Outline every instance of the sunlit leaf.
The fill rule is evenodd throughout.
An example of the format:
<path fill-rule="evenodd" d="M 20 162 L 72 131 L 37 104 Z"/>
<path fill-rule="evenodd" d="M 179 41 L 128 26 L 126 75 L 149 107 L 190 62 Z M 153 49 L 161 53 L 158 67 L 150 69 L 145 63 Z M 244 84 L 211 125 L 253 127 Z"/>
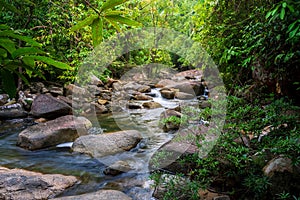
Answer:
<path fill-rule="evenodd" d="M 282 8 L 281 11 L 280 15 L 280 19 L 283 20 L 285 15 L 285 8 Z"/>
<path fill-rule="evenodd" d="M 107 0 L 102 6 L 100 10 L 100 12 L 102 12 L 108 9 L 112 8 L 121 4 L 129 0 Z"/>
<path fill-rule="evenodd" d="M 4 31 L 0 31 L 0 37 L 9 37 L 21 40 L 28 43 L 29 44 L 33 46 L 37 46 L 38 47 L 42 45 L 29 37 L 24 36 L 17 34 L 10 30 L 6 30 Z"/>
<path fill-rule="evenodd" d="M 0 46 L 7 50 L 10 54 L 16 50 L 15 45 L 15 44 L 12 40 L 5 38 L 0 38 Z"/>
<path fill-rule="evenodd" d="M 115 22 L 108 19 L 104 17 L 105 20 L 114 27 L 117 31 L 117 32 L 121 32 L 120 26 Z"/>
<path fill-rule="evenodd" d="M 82 21 L 79 22 L 69 30 L 72 32 L 73 32 L 80 29 L 93 23 L 94 20 L 98 18 L 98 15 L 92 15 L 88 17 Z"/>
<path fill-rule="evenodd" d="M 103 22 L 101 18 L 98 18 L 94 20 L 91 26 L 92 28 L 92 38 L 94 47 L 100 44 L 102 40 L 103 36 Z"/>
<path fill-rule="evenodd" d="M 30 57 L 36 60 L 36 61 L 40 61 L 53 66 L 60 69 L 67 70 L 71 68 L 69 65 L 58 61 L 56 61 L 48 57 L 42 56 L 27 56 Z"/>

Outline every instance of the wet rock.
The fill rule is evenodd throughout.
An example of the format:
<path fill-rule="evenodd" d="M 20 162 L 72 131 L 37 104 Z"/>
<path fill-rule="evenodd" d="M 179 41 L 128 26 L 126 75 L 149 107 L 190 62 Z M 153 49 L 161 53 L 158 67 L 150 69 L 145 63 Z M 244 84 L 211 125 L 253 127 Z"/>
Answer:
<path fill-rule="evenodd" d="M 120 131 L 111 133 L 109 133 L 98 135 L 90 135 L 82 136 L 75 140 L 75 141 L 72 148 L 75 152 L 85 153 L 90 155 L 93 157 L 101 157 L 118 153 L 125 151 L 128 151 L 133 148 L 140 142 L 142 138 L 140 133 L 138 131 L 132 130 L 128 130 L 124 131 Z"/>
<path fill-rule="evenodd" d="M 175 95 L 175 91 L 167 90 L 161 90 L 160 92 L 162 97 L 168 99 L 174 99 Z"/>
<path fill-rule="evenodd" d="M 187 93 L 189 94 L 193 94 L 193 95 L 195 94 L 191 84 L 190 82 L 180 82 L 172 85 L 168 85 L 164 88 L 168 88 L 171 89 L 171 88 L 179 90 L 181 92 Z"/>
<path fill-rule="evenodd" d="M 180 119 L 182 115 L 182 114 L 174 110 L 170 109 L 167 110 L 161 113 L 160 118 L 161 124 L 161 128 L 166 132 L 173 130 L 178 130 L 180 126 Z M 169 118 L 173 117 L 172 120 Z M 176 120 L 177 119 L 179 120 Z"/>
<path fill-rule="evenodd" d="M 162 79 L 164 80 L 161 80 L 156 84 L 155 85 L 156 88 L 162 88 L 168 85 L 172 85 L 176 84 L 176 82 L 172 80 L 166 79 Z"/>
<path fill-rule="evenodd" d="M 97 103 L 93 102 L 92 102 L 90 106 L 92 109 L 93 110 L 98 114 L 107 113 L 108 111 L 108 110 L 105 105 L 101 105 Z"/>
<path fill-rule="evenodd" d="M 118 91 L 122 90 L 123 87 L 120 81 L 119 81 L 117 82 L 116 82 L 112 84 L 112 88 L 114 91 Z"/>
<path fill-rule="evenodd" d="M 60 95 L 61 96 L 63 96 L 63 88 L 61 87 L 54 86 L 50 87 L 49 91 L 52 95 L 56 97 Z"/>
<path fill-rule="evenodd" d="M 179 99 L 184 100 L 193 99 L 195 96 L 192 94 L 181 92 L 176 92 L 175 95 L 176 98 Z"/>
<path fill-rule="evenodd" d="M 146 85 L 143 85 L 138 88 L 138 92 L 144 93 L 151 92 L 151 87 Z"/>
<path fill-rule="evenodd" d="M 55 200 L 132 200 L 132 198 L 131 198 L 122 192 L 121 191 L 113 190 L 100 190 L 100 191 L 74 196 L 69 196 L 65 197 L 55 198 Z"/>
<path fill-rule="evenodd" d="M 127 107 L 129 108 L 127 109 L 142 109 L 142 106 L 141 105 L 136 103 L 130 103 L 132 102 L 128 103 Z"/>
<path fill-rule="evenodd" d="M 70 142 L 74 141 L 77 138 L 82 135 L 86 135 L 89 128 L 93 127 L 92 126 L 91 122 L 87 119 L 83 117 L 76 117 L 71 115 L 67 115 L 47 122 L 38 124 L 27 128 L 20 133 L 18 137 L 17 145 L 30 150 L 34 150 L 54 146 L 61 143 Z"/>
<path fill-rule="evenodd" d="M 200 79 L 203 75 L 203 71 L 198 69 L 191 69 L 193 70 L 188 70 L 177 73 L 175 76 L 179 77 L 183 77 L 191 79 Z"/>
<path fill-rule="evenodd" d="M 43 117 L 51 119 L 51 118 L 55 118 L 60 116 L 67 115 L 71 113 L 72 109 L 69 105 L 64 102 L 53 97 L 49 95 L 41 94 L 42 95 L 38 95 L 34 100 L 31 108 L 31 112 L 30 113 L 35 117 L 39 117 L 37 118 Z"/>
<path fill-rule="evenodd" d="M 118 161 L 116 162 L 110 166 L 105 169 L 104 172 L 105 175 L 110 175 L 115 176 L 122 173 L 127 172 L 133 169 L 131 167 L 127 162 L 123 161 Z"/>
<path fill-rule="evenodd" d="M 0 119 L 5 119 L 22 118 L 27 117 L 28 113 L 22 108 L 21 104 L 17 103 L 13 104 L 4 106 L 0 106 Z"/>
<path fill-rule="evenodd" d="M 62 101 L 66 103 L 70 106 L 72 106 L 72 99 L 71 99 L 68 97 L 62 96 L 58 96 L 57 99 Z"/>
<path fill-rule="evenodd" d="M 143 86 L 142 85 L 134 82 L 130 82 L 126 84 L 122 87 L 122 89 L 127 91 L 130 90 L 138 91 L 139 88 Z"/>
<path fill-rule="evenodd" d="M 29 200 L 27 199 L 35 200 L 39 200 L 52 198 L 57 195 L 61 193 L 66 189 L 74 185 L 78 181 L 75 177 L 71 176 L 67 176 L 56 174 L 43 174 L 20 169 L 11 169 L 0 167 L 0 199 L 21 200 Z"/>
<path fill-rule="evenodd" d="M 77 86 L 73 84 L 70 84 L 65 87 L 66 89 L 66 96 L 70 95 L 74 95 L 78 97 L 88 97 L 92 95 L 84 88 Z"/>
<path fill-rule="evenodd" d="M 5 105 L 8 101 L 9 97 L 7 94 L 0 94 L 0 106 L 1 106 Z"/>
<path fill-rule="evenodd" d="M 200 199 L 198 200 L 230 200 L 229 196 L 213 192 L 207 190 L 203 190 L 201 188 L 198 192 Z"/>
<path fill-rule="evenodd" d="M 141 105 L 145 108 L 152 109 L 158 108 L 161 108 L 162 106 L 160 103 L 156 102 L 145 102 Z"/>
<path fill-rule="evenodd" d="M 152 100 L 153 98 L 147 95 L 143 94 L 138 94 L 134 96 L 134 99 L 137 100 Z"/>
<path fill-rule="evenodd" d="M 175 199 L 182 200 L 190 199 L 189 194 L 183 189 L 184 187 L 188 182 L 188 180 L 174 175 L 166 174 L 162 174 L 164 175 L 161 175 L 158 185 L 156 186 L 154 191 L 153 196 L 154 197 L 158 199 L 164 199 L 165 194 L 171 189 L 176 187 L 176 191 L 172 191 L 177 198 Z"/>

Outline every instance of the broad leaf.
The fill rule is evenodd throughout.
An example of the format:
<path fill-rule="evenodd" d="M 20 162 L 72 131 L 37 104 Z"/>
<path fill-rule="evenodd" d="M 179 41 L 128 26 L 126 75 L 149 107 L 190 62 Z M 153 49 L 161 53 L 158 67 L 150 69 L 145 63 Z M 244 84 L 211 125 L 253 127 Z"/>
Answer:
<path fill-rule="evenodd" d="M 107 0 L 102 6 L 100 10 L 100 12 L 102 12 L 108 9 L 112 8 L 121 4 L 129 0 Z"/>
<path fill-rule="evenodd" d="M 13 74 L 12 72 L 4 69 L 0 70 L 0 72 L 2 83 L 3 88 L 6 93 L 8 93 L 11 98 L 15 97 L 16 93 L 16 87 Z"/>
<path fill-rule="evenodd" d="M 125 15 L 128 13 L 124 11 L 115 10 L 111 10 L 113 11 L 109 11 L 105 12 L 104 16 L 109 15 Z"/>
<path fill-rule="evenodd" d="M 33 46 L 37 46 L 38 47 L 42 45 L 29 37 L 24 36 L 17 34 L 12 31 L 8 30 L 4 30 L 6 31 L 1 31 L 0 33 L 0 37 L 9 37 L 17 39 L 24 41 Z"/>
<path fill-rule="evenodd" d="M 103 36 L 103 23 L 102 18 L 98 18 L 94 20 L 91 26 L 92 28 L 92 34 L 93 46 L 95 47 L 101 43 Z"/>
<path fill-rule="evenodd" d="M 105 20 L 114 27 L 117 31 L 117 32 L 121 32 L 120 26 L 115 22 L 108 19 L 104 17 Z"/>
<path fill-rule="evenodd" d="M 88 17 L 82 21 L 79 22 L 69 30 L 72 32 L 73 32 L 80 29 L 93 23 L 94 20 L 98 18 L 98 15 L 92 15 Z"/>
<path fill-rule="evenodd" d="M 16 50 L 15 45 L 15 44 L 12 40 L 5 38 L 0 38 L 0 46 L 7 50 L 10 54 Z"/>
<path fill-rule="evenodd" d="M 40 61 L 53 66 L 57 68 L 65 70 L 69 70 L 71 67 L 68 65 L 64 63 L 57 61 L 54 60 L 48 57 L 42 56 L 27 56 L 30 57 L 36 60 L 36 61 Z"/>
<path fill-rule="evenodd" d="M 7 30 L 11 28 L 5 24 L 0 24 L 0 30 Z"/>
<path fill-rule="evenodd" d="M 14 59 L 20 56 L 28 55 L 37 54 L 46 54 L 45 52 L 41 50 L 34 47 L 24 47 L 22 48 L 17 49 L 13 52 L 12 53 L 12 58 Z"/>
<path fill-rule="evenodd" d="M 117 15 L 108 15 L 104 17 L 111 21 L 120 22 L 118 23 L 125 24 L 131 26 L 141 26 L 141 24 L 140 23 L 135 21 L 128 18 Z"/>
<path fill-rule="evenodd" d="M 33 69 L 35 66 L 35 62 L 34 58 L 33 58 L 29 56 L 24 56 L 22 59 L 23 63 L 27 66 L 31 67 Z"/>
<path fill-rule="evenodd" d="M 0 49 L 0 57 L 5 58 L 7 57 L 7 51 L 5 49 L 1 48 Z"/>

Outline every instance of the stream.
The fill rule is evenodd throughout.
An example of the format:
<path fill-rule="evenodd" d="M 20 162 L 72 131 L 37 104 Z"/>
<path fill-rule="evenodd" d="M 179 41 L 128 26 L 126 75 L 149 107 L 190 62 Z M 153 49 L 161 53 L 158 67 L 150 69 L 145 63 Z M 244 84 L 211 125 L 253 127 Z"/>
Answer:
<path fill-rule="evenodd" d="M 59 196 L 77 195 L 96 191 L 100 189 L 114 189 L 122 191 L 134 199 L 139 200 L 146 199 L 144 200 L 154 199 L 152 196 L 153 189 L 149 177 L 148 164 L 152 154 L 162 145 L 171 139 L 173 135 L 169 133 L 165 133 L 158 127 L 159 118 L 160 114 L 167 108 L 173 108 L 180 104 L 180 100 L 169 100 L 163 99 L 157 89 L 152 89 L 151 93 L 155 94 L 153 100 L 161 104 L 164 108 L 127 110 L 126 112 L 109 114 L 102 114 L 96 117 L 104 133 L 123 130 L 129 125 L 128 120 L 140 131 L 142 131 L 143 139 L 136 148 L 128 152 L 124 152 L 114 155 L 101 158 L 92 158 L 87 155 L 71 152 L 69 147 L 55 147 L 34 151 L 26 150 L 16 146 L 18 134 L 27 126 L 33 124 L 33 119 L 16 119 L 2 122 L 0 125 L 0 166 L 11 168 L 20 168 L 50 174 L 54 173 L 74 176 L 79 177 L 81 183 L 72 187 Z M 103 174 L 103 171 L 106 167 L 107 163 L 112 163 L 119 160 L 126 160 L 130 165 L 135 167 L 134 170 L 115 176 L 108 176 Z M 137 104 L 142 102 L 135 101 Z M 128 129 L 133 128 L 129 126 Z"/>

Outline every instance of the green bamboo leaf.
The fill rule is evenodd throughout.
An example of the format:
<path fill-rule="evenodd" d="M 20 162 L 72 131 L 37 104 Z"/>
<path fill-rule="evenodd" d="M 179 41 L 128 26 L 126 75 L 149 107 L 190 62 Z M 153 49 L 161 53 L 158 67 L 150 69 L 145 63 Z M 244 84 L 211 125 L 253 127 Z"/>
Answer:
<path fill-rule="evenodd" d="M 80 29 L 93 23 L 94 20 L 98 18 L 98 15 L 92 15 L 88 17 L 82 21 L 78 22 L 75 26 L 71 27 L 70 31 L 73 32 Z"/>
<path fill-rule="evenodd" d="M 7 51 L 5 49 L 1 48 L 0 49 L 0 57 L 5 58 L 7 57 Z"/>
<path fill-rule="evenodd" d="M 119 5 L 129 0 L 107 0 L 102 6 L 100 10 L 100 12 L 102 12 L 109 9 Z"/>
<path fill-rule="evenodd" d="M 4 31 L 0 31 L 0 37 L 9 37 L 21 40 L 28 43 L 29 44 L 33 46 L 35 46 L 39 47 L 42 45 L 31 38 L 17 34 L 10 30 L 6 30 Z"/>
<path fill-rule="evenodd" d="M 282 8 L 281 11 L 280 15 L 280 19 L 283 20 L 285 15 L 285 8 Z"/>
<path fill-rule="evenodd" d="M 117 31 L 117 32 L 121 32 L 120 26 L 115 22 L 108 19 L 104 17 L 105 20 L 114 27 Z"/>
<path fill-rule="evenodd" d="M 128 18 L 117 15 L 108 15 L 104 17 L 111 21 L 120 22 L 118 23 L 125 24 L 131 26 L 141 26 L 141 24 L 140 23 L 135 21 Z"/>
<path fill-rule="evenodd" d="M 271 16 L 272 12 L 273 11 L 269 11 L 266 15 L 266 19 L 267 19 Z"/>
<path fill-rule="evenodd" d="M 65 70 L 69 70 L 71 67 L 68 65 L 64 63 L 57 61 L 54 60 L 48 57 L 44 56 L 27 56 L 30 57 L 36 60 L 36 61 L 40 61 L 53 66 L 57 68 Z"/>
<path fill-rule="evenodd" d="M 14 6 L 13 5 L 8 3 L 4 0 L 0 0 L 0 3 L 1 7 L 5 9 L 6 10 L 19 14 L 21 14 L 20 10 L 19 10 Z"/>
<path fill-rule="evenodd" d="M 129 14 L 127 12 L 123 11 L 115 10 L 111 10 L 113 11 L 109 11 L 105 12 L 104 16 L 109 15 L 124 15 Z"/>
<path fill-rule="evenodd" d="M 95 47 L 100 44 L 103 38 L 103 23 L 102 18 L 98 18 L 94 20 L 91 26 L 92 28 L 92 38 L 94 47 Z"/>
<path fill-rule="evenodd" d="M 300 27 L 299 25 L 298 27 L 297 27 L 292 31 L 289 33 L 289 39 L 294 37 L 299 29 Z"/>
<path fill-rule="evenodd" d="M 5 69 L 1 69 L 3 70 L 0 70 L 1 79 L 2 81 L 2 85 L 4 90 L 11 98 L 15 97 L 16 93 L 16 87 L 13 74 L 12 72 Z"/>
<path fill-rule="evenodd" d="M 7 50 L 10 54 L 16 50 L 15 45 L 15 44 L 12 40 L 5 38 L 0 38 L 0 46 Z"/>
<path fill-rule="evenodd" d="M 14 59 L 20 56 L 28 55 L 37 54 L 45 54 L 47 53 L 43 51 L 34 47 L 23 47 L 18 49 L 17 49 L 13 52 L 12 53 L 12 58 Z"/>
<path fill-rule="evenodd" d="M 293 29 L 296 24 L 298 20 L 296 20 L 296 21 L 289 25 L 288 29 L 288 33 L 289 32 Z"/>

